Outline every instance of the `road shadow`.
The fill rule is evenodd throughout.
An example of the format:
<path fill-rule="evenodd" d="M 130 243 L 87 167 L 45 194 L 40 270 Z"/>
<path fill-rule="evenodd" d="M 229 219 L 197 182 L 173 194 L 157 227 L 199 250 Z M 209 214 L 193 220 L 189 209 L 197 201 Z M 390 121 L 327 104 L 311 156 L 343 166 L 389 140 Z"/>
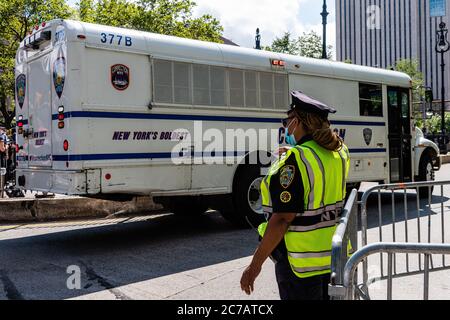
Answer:
<path fill-rule="evenodd" d="M 169 215 L 155 218 L 142 222 L 133 222 L 124 224 L 92 227 L 76 230 L 60 231 L 32 236 L 25 236 L 19 238 L 0 240 L 0 299 L 2 284 L 5 290 L 3 299 L 66 299 L 104 290 L 108 290 L 122 286 L 234 260 L 252 255 L 258 243 L 258 236 L 254 230 L 236 229 L 222 218 L 219 213 L 214 212 L 195 218 L 186 218 Z M 66 268 L 71 265 L 79 266 L 82 272 L 83 286 L 82 290 L 69 290 L 65 284 L 69 275 Z"/>
<path fill-rule="evenodd" d="M 419 199 L 419 207 L 417 203 L 417 196 L 415 191 L 410 191 L 405 194 L 402 192 L 394 192 L 394 199 L 391 192 L 380 192 L 381 206 L 381 210 L 379 204 L 378 193 L 374 193 L 370 195 L 367 201 L 367 224 L 369 229 L 379 227 L 379 217 L 381 212 L 381 218 L 383 226 L 391 224 L 394 222 L 403 222 L 406 220 L 410 220 L 441 214 L 441 203 L 444 203 L 444 215 L 450 214 L 450 198 L 439 195 L 432 195 L 431 202 L 428 198 L 424 199 Z M 406 200 L 406 210 L 407 214 L 405 216 L 405 198 Z M 361 221 L 360 216 L 361 210 L 359 210 L 359 221 Z M 361 225 L 359 223 L 359 230 L 361 229 Z M 361 197 L 362 193 L 358 196 Z M 392 205 L 394 202 L 394 208 Z"/>

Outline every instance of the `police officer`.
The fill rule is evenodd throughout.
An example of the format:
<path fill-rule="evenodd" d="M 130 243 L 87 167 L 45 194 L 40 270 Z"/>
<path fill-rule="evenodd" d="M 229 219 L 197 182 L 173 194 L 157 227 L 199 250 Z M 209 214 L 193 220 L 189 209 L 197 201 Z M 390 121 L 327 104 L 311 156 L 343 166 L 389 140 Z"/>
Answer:
<path fill-rule="evenodd" d="M 262 265 L 269 256 L 275 259 L 275 271 L 281 300 L 328 300 L 328 286 L 330 275 L 332 237 L 336 229 L 345 201 L 346 180 L 349 168 L 349 152 L 340 137 L 330 129 L 329 114 L 336 113 L 336 110 L 298 91 L 291 92 L 292 102 L 287 118 L 283 120 L 287 142 L 291 147 L 273 164 L 261 185 L 262 200 L 265 211 L 270 218 L 268 222 L 261 225 L 258 230 L 262 238 L 261 242 L 253 257 L 251 264 L 244 272 L 241 279 L 241 288 L 249 295 L 254 289 L 254 282 L 261 270 Z"/>

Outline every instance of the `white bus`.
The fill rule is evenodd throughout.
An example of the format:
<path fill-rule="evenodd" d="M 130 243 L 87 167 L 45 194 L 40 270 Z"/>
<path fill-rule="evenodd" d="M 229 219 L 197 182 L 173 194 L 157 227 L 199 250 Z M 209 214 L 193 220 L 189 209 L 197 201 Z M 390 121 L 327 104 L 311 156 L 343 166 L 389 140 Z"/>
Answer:
<path fill-rule="evenodd" d="M 284 142 L 281 120 L 286 117 L 290 91 L 299 90 L 336 108 L 339 112 L 331 118 L 332 126 L 345 140 L 351 154 L 350 186 L 364 181 L 391 183 L 433 179 L 433 172 L 440 168 L 438 146 L 424 138 L 412 121 L 411 104 L 411 79 L 402 73 L 341 63 L 205 42 L 69 20 L 54 20 L 37 26 L 21 43 L 16 56 L 16 109 L 18 153 L 17 183 L 22 189 L 66 194 L 116 199 L 138 195 L 151 195 L 174 213 L 191 214 L 205 212 L 206 208 L 218 209 L 228 219 L 241 224 L 246 216 L 254 221 L 261 210 L 259 187 L 262 171 L 269 163 L 263 159 Z M 218 136 L 232 137 L 225 142 L 213 142 Z M 241 146 L 237 148 L 231 139 L 241 139 Z M 257 162 L 248 160 L 258 153 Z"/>

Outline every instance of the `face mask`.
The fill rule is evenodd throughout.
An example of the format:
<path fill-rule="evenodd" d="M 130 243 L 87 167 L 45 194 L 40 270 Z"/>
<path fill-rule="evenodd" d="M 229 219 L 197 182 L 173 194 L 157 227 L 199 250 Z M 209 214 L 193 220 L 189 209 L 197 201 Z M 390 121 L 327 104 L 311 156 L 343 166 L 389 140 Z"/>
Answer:
<path fill-rule="evenodd" d="M 295 137 L 294 134 L 289 134 L 289 129 L 292 122 L 285 128 L 285 140 L 288 145 L 295 146 L 297 145 L 297 142 Z M 294 131 L 295 133 L 295 130 Z"/>

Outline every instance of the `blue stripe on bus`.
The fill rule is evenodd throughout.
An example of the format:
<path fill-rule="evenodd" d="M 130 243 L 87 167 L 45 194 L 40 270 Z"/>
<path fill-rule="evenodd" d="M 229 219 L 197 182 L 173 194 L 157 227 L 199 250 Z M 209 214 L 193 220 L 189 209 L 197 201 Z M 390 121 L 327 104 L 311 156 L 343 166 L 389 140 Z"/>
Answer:
<path fill-rule="evenodd" d="M 54 155 L 53 158 L 54 161 L 80 161 L 103 160 L 114 160 L 137 159 L 169 159 L 176 158 L 178 159 L 183 158 L 176 153 L 126 153 L 122 154 L 118 153 L 116 154 L 91 154 L 69 155 Z M 244 156 L 249 152 L 196 152 L 193 157 L 231 157 Z M 185 159 L 190 159 L 186 155 Z"/>
<path fill-rule="evenodd" d="M 126 154 L 97 154 L 63 155 L 54 155 L 53 158 L 54 161 L 82 161 L 105 160 L 147 159 L 170 159 L 174 157 L 179 159 L 180 158 L 177 154 L 167 153 L 128 153 Z M 247 154 L 247 152 L 217 152 L 214 154 L 203 152 L 194 153 L 194 157 L 198 158 L 207 157 L 232 157 L 243 156 Z M 385 153 L 387 149 L 349 149 L 350 153 Z"/>
<path fill-rule="evenodd" d="M 65 113 L 64 112 L 65 118 L 90 118 L 125 119 L 142 119 L 165 120 L 196 121 L 205 121 L 228 122 L 260 123 L 280 123 L 282 119 L 276 118 L 239 117 L 221 116 L 191 115 L 169 114 L 150 114 L 132 113 L 110 112 L 73 111 Z M 377 126 L 382 127 L 387 126 L 385 122 L 345 121 L 344 121 L 335 120 L 330 123 L 336 125 L 363 126 Z M 53 120 L 57 120 L 57 113 L 51 116 Z"/>

